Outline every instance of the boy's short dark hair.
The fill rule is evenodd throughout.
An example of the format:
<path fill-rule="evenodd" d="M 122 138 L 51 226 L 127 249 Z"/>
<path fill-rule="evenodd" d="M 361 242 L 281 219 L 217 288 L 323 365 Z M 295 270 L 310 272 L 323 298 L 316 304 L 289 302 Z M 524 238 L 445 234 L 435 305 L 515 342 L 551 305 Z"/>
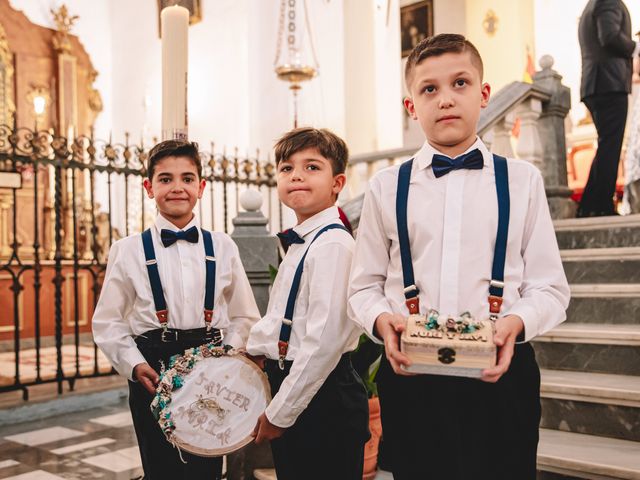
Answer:
<path fill-rule="evenodd" d="M 425 59 L 429 57 L 438 56 L 448 53 L 462 53 L 469 52 L 472 62 L 479 72 L 481 81 L 483 77 L 483 61 L 476 47 L 467 39 L 463 35 L 446 33 L 433 36 L 424 39 L 416 45 L 408 57 L 405 68 L 405 81 L 408 89 L 410 87 L 411 77 L 416 66 Z"/>
<path fill-rule="evenodd" d="M 157 144 L 150 150 L 147 165 L 147 173 L 149 180 L 152 180 L 155 167 L 159 161 L 170 156 L 177 157 L 186 157 L 192 160 L 197 170 L 198 178 L 202 178 L 202 167 L 197 142 L 188 142 L 180 140 L 167 140 Z"/>
<path fill-rule="evenodd" d="M 331 162 L 333 175 L 341 174 L 345 172 L 348 156 L 348 148 L 345 142 L 339 137 L 327 129 L 319 129 L 308 127 L 304 127 L 291 130 L 283 135 L 276 143 L 274 147 L 276 165 L 288 159 L 294 154 L 302 150 L 309 148 L 317 148 L 321 155 Z"/>

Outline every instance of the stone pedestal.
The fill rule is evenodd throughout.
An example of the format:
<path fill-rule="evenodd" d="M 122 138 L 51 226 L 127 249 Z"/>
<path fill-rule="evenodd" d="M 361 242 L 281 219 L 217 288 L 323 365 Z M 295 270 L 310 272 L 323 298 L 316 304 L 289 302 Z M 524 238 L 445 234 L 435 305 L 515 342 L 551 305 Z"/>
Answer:
<path fill-rule="evenodd" d="M 279 263 L 278 252 L 278 239 L 267 230 L 268 219 L 260 211 L 262 203 L 262 195 L 257 190 L 248 190 L 242 193 L 240 200 L 241 206 L 247 211 L 239 212 L 237 217 L 232 221 L 234 229 L 231 235 L 238 247 L 244 268 L 250 281 L 257 304 L 261 314 L 265 314 L 268 301 L 269 289 L 271 282 L 269 272 L 269 266 L 277 267 Z"/>
<path fill-rule="evenodd" d="M 252 288 L 260 313 L 264 316 L 268 303 L 270 282 L 269 266 L 277 267 L 279 262 L 278 253 L 278 239 L 267 230 L 268 219 L 260 211 L 262 203 L 262 195 L 257 190 L 247 190 L 240 196 L 240 202 L 243 209 L 233 221 L 234 229 L 231 235 L 238 247 L 243 265 Z M 240 450 L 227 456 L 227 480 L 248 480 L 253 479 L 253 471 L 257 468 L 273 468 L 273 462 L 269 442 L 259 445 L 252 443 Z"/>
<path fill-rule="evenodd" d="M 534 84 L 540 86 L 551 94 L 551 100 L 542 104 L 542 111 L 537 121 L 538 134 L 543 140 L 543 159 L 542 172 L 552 217 L 556 219 L 574 217 L 576 204 L 570 199 L 571 191 L 568 186 L 566 162 L 567 154 L 566 145 L 565 118 L 571 106 L 570 89 L 562 84 L 562 76 L 552 69 L 554 61 L 551 56 L 546 55 L 540 58 L 541 70 L 534 75 Z"/>

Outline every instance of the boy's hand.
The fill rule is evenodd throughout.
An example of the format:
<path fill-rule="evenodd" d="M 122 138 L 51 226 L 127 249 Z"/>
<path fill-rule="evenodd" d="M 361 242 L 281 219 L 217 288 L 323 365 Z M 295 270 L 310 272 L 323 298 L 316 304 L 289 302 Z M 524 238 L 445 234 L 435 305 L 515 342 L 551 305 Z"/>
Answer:
<path fill-rule="evenodd" d="M 270 441 L 278 438 L 282 436 L 287 429 L 273 425 L 267 418 L 264 412 L 259 418 L 252 434 L 255 438 L 255 444 L 261 444 L 265 439 Z"/>
<path fill-rule="evenodd" d="M 406 318 L 399 314 L 383 313 L 377 317 L 374 326 L 374 332 L 384 343 L 386 356 L 395 373 L 399 375 L 410 376 L 415 375 L 400 369 L 401 365 L 408 366 L 411 364 L 410 359 L 400 351 L 400 336 L 406 327 Z"/>
<path fill-rule="evenodd" d="M 133 374 L 133 378 L 143 386 L 147 391 L 153 395 L 156 391 L 156 387 L 159 381 L 159 377 L 155 370 L 147 363 L 140 363 L 134 367 Z"/>
<path fill-rule="evenodd" d="M 494 341 L 498 349 L 496 366 L 484 370 L 481 379 L 486 382 L 493 383 L 497 382 L 501 377 L 509 368 L 514 353 L 514 349 L 516 338 L 524 330 L 524 324 L 521 318 L 516 315 L 508 315 L 495 321 L 495 328 Z"/>
<path fill-rule="evenodd" d="M 263 355 L 253 356 L 245 352 L 245 356 L 254 363 L 262 370 L 264 370 L 266 357 Z"/>

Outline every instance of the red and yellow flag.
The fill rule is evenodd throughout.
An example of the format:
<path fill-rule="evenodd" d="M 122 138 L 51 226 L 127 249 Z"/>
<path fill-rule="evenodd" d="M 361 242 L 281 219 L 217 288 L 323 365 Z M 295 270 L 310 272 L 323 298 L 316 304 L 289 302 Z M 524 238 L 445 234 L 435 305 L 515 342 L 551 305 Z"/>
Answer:
<path fill-rule="evenodd" d="M 535 73 L 535 67 L 534 63 L 533 58 L 530 52 L 529 46 L 527 44 L 526 49 L 526 64 L 525 69 L 523 75 L 523 81 L 527 83 L 533 83 L 533 77 Z"/>

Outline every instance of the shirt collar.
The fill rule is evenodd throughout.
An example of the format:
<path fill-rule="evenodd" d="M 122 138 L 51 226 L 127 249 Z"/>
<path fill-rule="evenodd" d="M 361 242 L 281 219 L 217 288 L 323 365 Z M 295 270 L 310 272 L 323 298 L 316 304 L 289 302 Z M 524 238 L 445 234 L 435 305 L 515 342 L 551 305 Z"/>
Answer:
<path fill-rule="evenodd" d="M 156 229 L 159 234 L 162 229 L 167 229 L 173 231 L 186 230 L 194 226 L 199 227 L 199 223 L 195 215 L 194 215 L 192 219 L 185 227 L 181 229 L 176 226 L 160 214 L 158 214 L 155 220 L 154 224 Z"/>
<path fill-rule="evenodd" d="M 341 223 L 337 206 L 332 206 L 319 212 L 292 229 L 301 237 L 304 237 L 313 231 L 325 225 L 332 223 Z"/>
<path fill-rule="evenodd" d="M 428 141 L 425 141 L 422 147 L 415 155 L 417 169 L 425 169 L 431 166 L 434 154 L 445 155 L 430 145 Z M 460 155 L 466 154 L 476 148 L 480 150 L 483 156 L 484 166 L 493 169 L 492 155 L 482 140 L 478 137 L 476 137 L 476 141 L 464 152 Z"/>

